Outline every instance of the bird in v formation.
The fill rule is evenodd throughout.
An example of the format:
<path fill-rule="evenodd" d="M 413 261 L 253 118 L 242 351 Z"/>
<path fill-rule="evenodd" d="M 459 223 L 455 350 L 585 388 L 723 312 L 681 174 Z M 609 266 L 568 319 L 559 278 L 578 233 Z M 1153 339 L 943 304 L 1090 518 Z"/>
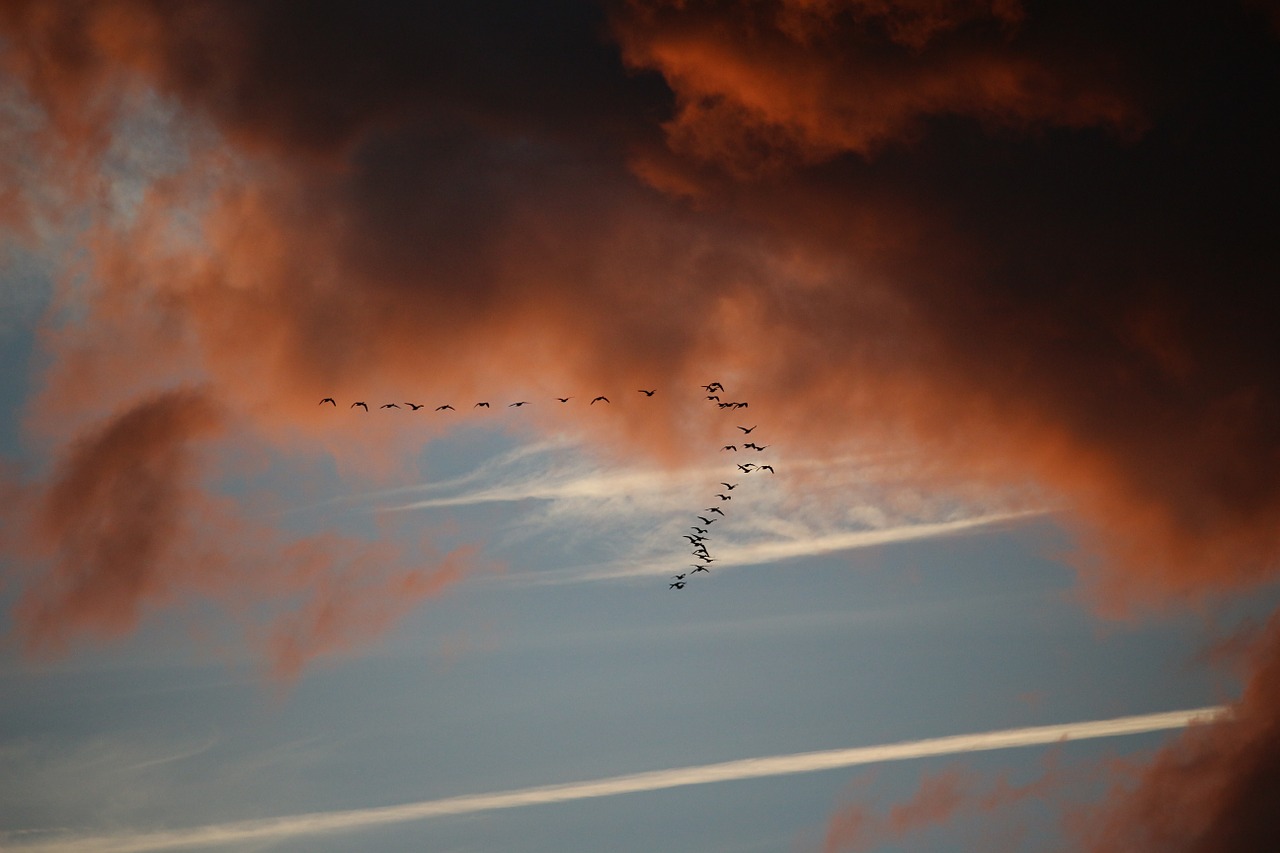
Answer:
<path fill-rule="evenodd" d="M 692 573 L 709 572 L 706 564 L 715 561 L 706 546 L 708 528 L 718 519 L 700 515 L 696 515 L 704 527 L 690 526 L 695 535 L 684 535 L 693 548 L 693 556 L 703 561 L 703 565 L 692 564 Z M 744 401 L 723 402 L 714 392 L 724 392 L 724 386 L 718 381 L 701 386 L 707 393 L 707 401 L 716 402 L 720 409 L 732 409 L 747 408 L 749 404 Z M 750 473 L 756 470 L 775 473 L 773 465 L 736 464 L 741 473 Z M 686 573 L 676 575 L 669 588 L 684 589 Z M 770 446 L 747 442 L 741 447 L 761 452 Z M 746 426 L 737 425 L 743 436 L 749 435 L 757 429 L 758 425 Z M 456 411 L 453 405 L 446 403 L 434 408 L 435 412 Z M 656 393 L 657 389 L 638 389 L 637 393 L 651 399 Z M 707 507 L 702 511 L 724 517 L 724 511 L 718 507 Z M 507 404 L 507 408 L 520 408 L 531 403 L 525 399 Z M 362 408 L 368 413 L 369 405 L 364 401 L 354 401 L 349 408 Z M 599 402 L 610 403 L 610 399 L 604 395 L 598 395 L 592 398 L 589 405 Z M 337 408 L 336 400 L 332 397 L 324 397 L 319 401 L 319 405 L 329 404 Z M 427 406 L 407 401 L 405 405 L 415 412 Z M 740 484 L 721 482 L 726 492 L 736 489 Z M 489 401 L 481 401 L 474 404 L 473 408 L 492 408 Z M 716 496 L 723 502 L 732 500 L 732 495 L 717 492 Z M 380 409 L 399 409 L 400 405 L 396 403 L 381 404 Z M 722 451 L 738 451 L 738 445 L 723 445 Z M 572 400 L 572 396 L 553 398 L 560 403 L 565 404 Z"/>

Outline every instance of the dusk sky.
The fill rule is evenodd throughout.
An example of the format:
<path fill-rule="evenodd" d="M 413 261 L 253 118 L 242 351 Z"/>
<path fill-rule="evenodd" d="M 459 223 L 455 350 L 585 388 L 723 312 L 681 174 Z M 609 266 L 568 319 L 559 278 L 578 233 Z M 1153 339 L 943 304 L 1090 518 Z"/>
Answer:
<path fill-rule="evenodd" d="M 1280 8 L 1273 0 L 1041 3 L 1034 0 L 587 0 L 450 4 L 255 0 L 0 0 L 0 848 L 18 850 L 522 851 L 1231 853 L 1280 850 L 1280 687 Z"/>

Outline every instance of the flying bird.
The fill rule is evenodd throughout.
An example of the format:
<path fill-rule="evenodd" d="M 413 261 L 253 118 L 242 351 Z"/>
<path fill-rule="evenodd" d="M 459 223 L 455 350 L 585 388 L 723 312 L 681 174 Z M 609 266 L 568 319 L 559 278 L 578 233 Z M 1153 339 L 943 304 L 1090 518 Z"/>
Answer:
<path fill-rule="evenodd" d="M 472 407 L 481 407 L 490 408 L 490 404 L 487 402 L 478 402 Z"/>
<path fill-rule="evenodd" d="M 716 395 L 709 395 L 705 398 L 708 400 L 713 400 L 718 402 L 720 401 L 720 397 Z"/>
<path fill-rule="evenodd" d="M 734 489 L 739 484 L 732 484 L 721 482 L 720 484 L 730 491 Z"/>
<path fill-rule="evenodd" d="M 709 525 L 716 520 L 700 516 L 697 516 L 704 524 Z"/>
<path fill-rule="evenodd" d="M 694 530 L 695 532 L 700 534 L 704 534 L 708 532 L 708 530 L 704 528 L 700 528 L 695 526 L 691 526 L 690 529 Z"/>
<path fill-rule="evenodd" d="M 558 397 L 556 398 L 559 402 L 564 403 L 568 402 L 573 397 L 564 397 L 562 398 Z"/>
<path fill-rule="evenodd" d="M 416 411 L 425 407 L 425 404 L 415 404 L 407 401 L 406 405 L 410 406 L 413 411 Z"/>
<path fill-rule="evenodd" d="M 704 565 L 699 566 L 693 566 L 693 571 L 689 574 L 701 572 L 705 572 L 709 573 L 709 568 Z"/>
<path fill-rule="evenodd" d="M 722 402 L 717 404 L 719 408 L 724 409 L 733 407 L 735 404 L 731 402 Z"/>
<path fill-rule="evenodd" d="M 727 445 L 722 447 L 722 451 L 729 450 L 736 452 L 738 450 L 737 446 L 731 445 Z"/>
<path fill-rule="evenodd" d="M 748 442 L 741 445 L 745 448 L 757 449 L 758 446 L 752 442 Z"/>
<path fill-rule="evenodd" d="M 707 556 L 698 555 L 700 559 L 701 559 L 706 563 L 715 562 L 714 558 Z"/>
<path fill-rule="evenodd" d="M 718 507 L 709 507 L 705 511 L 717 513 L 724 517 L 724 512 Z"/>
<path fill-rule="evenodd" d="M 520 407 L 528 403 L 530 401 L 521 401 L 517 402 L 510 403 L 508 407 Z"/>
<path fill-rule="evenodd" d="M 330 397 L 327 397 L 322 399 L 318 405 L 322 405 L 327 402 L 331 404 L 336 407 L 336 403 L 334 399 Z"/>
<path fill-rule="evenodd" d="M 724 501 L 732 500 L 732 497 L 727 495 L 721 494 L 717 494 L 716 496 Z"/>
<path fill-rule="evenodd" d="M 399 408 L 399 404 L 392 403 L 390 404 L 384 404 L 379 408 L 383 409 L 394 408 Z"/>
<path fill-rule="evenodd" d="M 775 473 L 774 468 L 770 465 L 760 465 L 761 470 L 768 470 L 771 474 Z"/>
<path fill-rule="evenodd" d="M 364 408 L 366 412 L 369 411 L 366 402 L 354 402 L 351 407 L 353 408 L 358 406 Z"/>
<path fill-rule="evenodd" d="M 669 588 L 682 589 L 685 587 L 685 582 L 681 581 L 677 581 L 669 584 Z"/>
<path fill-rule="evenodd" d="M 740 426 L 736 427 L 741 430 L 746 434 L 750 434 L 758 425 L 756 425 L 750 428 Z"/>
<path fill-rule="evenodd" d="M 648 397 L 652 397 L 656 393 L 656 389 L 650 390 L 639 389 L 638 392 L 644 394 Z"/>
<path fill-rule="evenodd" d="M 739 464 L 737 467 L 745 473 L 749 473 L 756 466 L 750 462 L 746 464 Z"/>
<path fill-rule="evenodd" d="M 687 573 L 684 573 L 673 576 L 676 581 L 681 581 L 686 577 Z"/>
<path fill-rule="evenodd" d="M 734 408 L 747 408 L 749 404 L 746 402 L 736 402 L 733 404 Z"/>
<path fill-rule="evenodd" d="M 593 405 L 595 402 L 602 401 L 608 403 L 611 401 L 606 397 L 602 395 L 596 397 L 591 401 L 589 405 Z"/>
<path fill-rule="evenodd" d="M 758 452 L 764 451 L 770 445 L 754 445 L 754 449 Z"/>
<path fill-rule="evenodd" d="M 447 404 L 436 407 L 435 411 L 452 410 L 456 411 L 453 406 L 449 405 L 450 404 Z"/>
<path fill-rule="evenodd" d="M 723 390 L 722 384 L 718 382 L 714 382 L 709 384 L 702 387 L 709 392 L 713 392 L 717 390 Z"/>

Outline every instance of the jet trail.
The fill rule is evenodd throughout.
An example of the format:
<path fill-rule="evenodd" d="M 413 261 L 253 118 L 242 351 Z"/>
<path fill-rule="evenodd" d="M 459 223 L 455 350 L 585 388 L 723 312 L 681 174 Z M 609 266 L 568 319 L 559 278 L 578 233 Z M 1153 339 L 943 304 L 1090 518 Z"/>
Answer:
<path fill-rule="evenodd" d="M 297 815 L 145 833 L 84 836 L 13 846 L 14 850 L 37 851 L 116 853 L 209 846 L 215 847 L 345 831 L 428 818 L 555 803 L 686 786 L 830 770 L 868 764 L 1177 729 L 1196 722 L 1209 722 L 1226 714 L 1225 706 L 1212 707 L 943 737 L 881 745 L 754 758 L 484 794 L 468 795 L 390 806 Z"/>

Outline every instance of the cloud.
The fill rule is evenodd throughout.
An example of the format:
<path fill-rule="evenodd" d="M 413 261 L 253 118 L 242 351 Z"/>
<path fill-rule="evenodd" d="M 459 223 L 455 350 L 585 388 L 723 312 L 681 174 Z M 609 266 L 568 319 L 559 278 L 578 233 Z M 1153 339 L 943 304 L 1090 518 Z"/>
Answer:
<path fill-rule="evenodd" d="M 687 389 L 717 377 L 767 415 L 779 443 L 810 458 L 905 444 L 927 449 L 910 461 L 917 479 L 950 489 L 976 487 L 1066 509 L 1079 528 L 1079 564 L 1099 603 L 1116 608 L 1265 584 L 1280 566 L 1280 368 L 1273 327 L 1280 248 L 1256 200 L 1278 195 L 1273 109 L 1280 91 L 1275 34 L 1251 5 L 1195 4 L 1172 14 L 1162 5 L 917 2 L 633 3 L 612 12 L 584 2 L 541 13 L 519 3 L 369 9 L 333 4 L 318 11 L 290 2 L 162 4 L 9 2 L 0 13 L 4 68 L 39 114 L 2 140 L 58 167 L 5 172 L 4 221 L 30 217 L 33 187 L 48 181 L 90 224 L 40 336 L 50 363 L 28 421 L 59 472 L 78 469 L 76 435 L 108 436 L 101 425 L 177 388 L 207 387 L 233 430 L 162 442 L 143 467 L 246 439 L 301 460 L 331 459 L 350 480 L 388 479 L 449 421 L 344 417 L 315 407 L 318 398 L 444 401 Z M 598 407 L 570 421 L 541 408 L 493 423 L 580 438 L 618 458 L 634 454 L 676 471 L 733 425 L 701 415 L 704 401 L 673 396 L 659 405 Z M 121 134 L 121 118 L 147 107 L 145 92 L 172 109 L 184 166 L 147 182 L 135 217 L 122 224 L 101 193 L 102 159 Z M 142 570 L 108 612 L 77 604 L 88 584 L 115 575 L 99 560 L 83 576 L 53 573 L 32 587 L 27 625 L 62 612 L 97 630 L 125 630 L 143 603 L 160 606 L 169 580 Z M 195 527 L 210 494 L 180 493 L 179 530 Z M 66 529 L 105 554 L 114 540 L 91 527 Z M 324 608 L 296 628 L 321 642 Z M 160 550 L 176 539 L 142 530 L 140 543 Z"/>
<path fill-rule="evenodd" d="M 695 785 L 812 772 L 877 763 L 1055 743 L 1064 741 L 1164 731 L 1206 722 L 1222 711 L 1221 707 L 1200 709 L 962 735 L 875 746 L 753 758 L 487 794 L 469 795 L 392 806 L 290 816 L 177 830 L 61 839 L 24 846 L 18 849 L 60 851 L 135 851 L 182 848 L 301 837 L 429 818 L 601 797 Z M 904 826 L 914 818 L 904 811 L 892 820 Z"/>

